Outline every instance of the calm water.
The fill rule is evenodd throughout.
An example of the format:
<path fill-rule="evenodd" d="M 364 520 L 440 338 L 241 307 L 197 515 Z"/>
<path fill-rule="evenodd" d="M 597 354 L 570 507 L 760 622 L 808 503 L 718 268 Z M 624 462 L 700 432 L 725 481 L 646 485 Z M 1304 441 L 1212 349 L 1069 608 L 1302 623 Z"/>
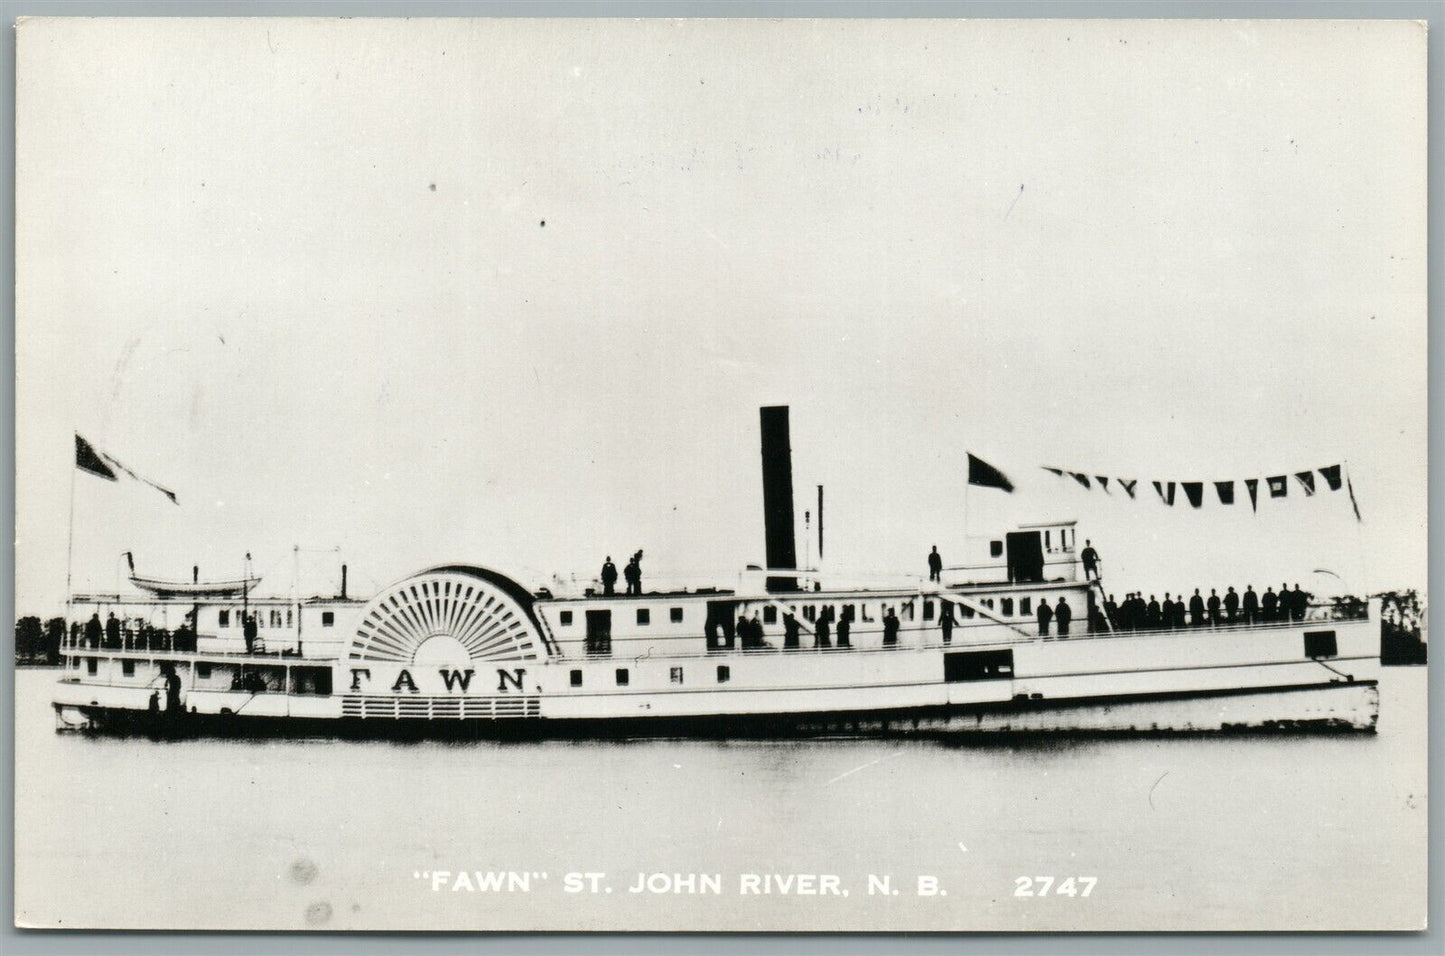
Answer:
<path fill-rule="evenodd" d="M 1423 923 L 1426 870 L 1425 670 L 1408 667 L 1384 672 L 1380 732 L 1374 736 L 1090 740 L 1037 745 L 876 741 L 819 743 L 433 744 L 107 740 L 55 734 L 48 699 L 52 672 L 28 670 L 17 673 L 16 913 L 28 925 L 215 928 L 1067 929 L 1412 928 Z M 547 872 L 526 893 L 435 892 L 413 873 L 435 870 Z M 742 873 L 837 873 L 849 897 L 738 895 Z M 639 871 L 721 873 L 723 895 L 659 895 L 629 893 Z M 1096 876 L 1091 897 L 1015 897 L 1019 876 Z M 612 894 L 563 893 L 567 871 L 604 873 Z M 869 874 L 890 875 L 900 895 L 866 894 Z M 947 896 L 918 897 L 917 876 L 934 875 Z"/>

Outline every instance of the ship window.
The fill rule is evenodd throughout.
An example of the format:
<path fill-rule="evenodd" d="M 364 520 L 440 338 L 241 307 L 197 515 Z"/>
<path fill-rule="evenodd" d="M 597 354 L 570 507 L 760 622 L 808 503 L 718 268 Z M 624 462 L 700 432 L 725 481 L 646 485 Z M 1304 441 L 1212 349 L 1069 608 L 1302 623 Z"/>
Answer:
<path fill-rule="evenodd" d="M 1007 616 L 1012 616 L 1014 609 L 1014 600 L 1010 597 L 1005 597 L 1000 599 L 1000 610 L 1002 615 Z"/>
<path fill-rule="evenodd" d="M 1003 542 L 1000 540 L 992 540 L 990 543 L 990 556 L 996 558 L 1002 556 L 1003 552 Z"/>
<path fill-rule="evenodd" d="M 971 606 L 966 604 L 962 604 L 958 607 L 963 618 L 969 619 L 975 616 L 975 609 Z"/>
<path fill-rule="evenodd" d="M 125 677 L 134 676 L 135 670 L 135 662 L 132 660 L 122 660 L 122 672 Z"/>
<path fill-rule="evenodd" d="M 816 619 L 816 611 L 814 605 L 805 605 L 803 608 L 803 617 L 808 621 L 813 623 Z"/>
<path fill-rule="evenodd" d="M 625 668 L 620 668 L 615 670 L 616 684 L 619 686 L 627 686 L 629 683 L 629 671 Z"/>
<path fill-rule="evenodd" d="M 292 609 L 288 608 L 286 612 L 286 625 L 288 628 L 292 626 L 293 622 L 293 613 Z"/>
<path fill-rule="evenodd" d="M 1336 635 L 1333 630 L 1323 631 L 1304 632 L 1303 638 L 1306 658 L 1317 659 L 1323 657 L 1334 657 L 1338 655 Z"/>
<path fill-rule="evenodd" d="M 570 686 L 574 687 L 578 687 L 582 686 L 583 680 L 582 671 L 579 669 L 574 669 L 570 671 Z"/>
<path fill-rule="evenodd" d="M 778 619 L 778 611 L 776 605 L 766 605 L 763 609 L 763 624 L 776 624 Z"/>
<path fill-rule="evenodd" d="M 97 674 L 98 670 L 98 659 L 94 657 L 87 658 L 87 670 L 88 674 L 93 675 Z"/>
<path fill-rule="evenodd" d="M 330 611 L 323 611 L 322 616 L 322 627 L 330 627 L 334 626 L 334 612 Z"/>
<path fill-rule="evenodd" d="M 570 626 L 573 622 L 573 612 L 569 610 L 564 610 L 559 613 L 559 622 L 560 626 Z"/>
<path fill-rule="evenodd" d="M 934 606 L 932 600 L 925 600 L 923 607 L 923 621 L 929 621 L 933 620 L 934 614 Z"/>
<path fill-rule="evenodd" d="M 990 609 L 994 608 L 995 604 L 994 599 L 990 598 L 986 598 L 981 602 Z"/>
<path fill-rule="evenodd" d="M 1019 607 L 1019 613 L 1026 616 L 1031 614 L 1032 611 L 1031 598 L 1027 597 L 1020 598 Z"/>
<path fill-rule="evenodd" d="M 199 679 L 209 679 L 211 676 L 212 668 L 209 663 L 197 663 L 195 670 L 196 677 Z"/>
<path fill-rule="evenodd" d="M 683 668 L 679 666 L 670 667 L 670 682 L 674 684 L 683 684 Z"/>
<path fill-rule="evenodd" d="M 282 626 L 282 618 L 280 610 L 273 609 L 270 614 L 271 620 L 271 626 L 278 628 Z"/>
<path fill-rule="evenodd" d="M 730 667 L 727 665 L 719 665 L 717 668 L 717 683 L 724 683 L 730 681 Z"/>
<path fill-rule="evenodd" d="M 1044 544 L 1046 549 L 1051 549 L 1050 538 L 1050 531 L 1046 529 L 1043 533 L 1044 540 Z"/>
<path fill-rule="evenodd" d="M 646 608 L 638 608 L 636 612 L 636 621 L 639 626 L 644 626 L 650 624 L 650 609 Z"/>
<path fill-rule="evenodd" d="M 81 658 L 77 656 L 72 659 L 72 665 L 74 669 L 78 669 L 81 665 Z"/>
<path fill-rule="evenodd" d="M 219 618 L 218 623 L 219 627 L 230 627 L 230 613 L 229 609 L 223 609 L 219 611 Z"/>
<path fill-rule="evenodd" d="M 684 613 L 683 608 L 679 607 L 670 608 L 670 621 L 674 623 L 681 623 L 684 619 Z"/>
<path fill-rule="evenodd" d="M 854 613 L 854 605 L 850 604 L 846 604 L 842 606 L 842 613 L 843 617 L 851 621 L 856 619 Z M 864 606 L 866 610 L 866 605 L 864 605 Z"/>

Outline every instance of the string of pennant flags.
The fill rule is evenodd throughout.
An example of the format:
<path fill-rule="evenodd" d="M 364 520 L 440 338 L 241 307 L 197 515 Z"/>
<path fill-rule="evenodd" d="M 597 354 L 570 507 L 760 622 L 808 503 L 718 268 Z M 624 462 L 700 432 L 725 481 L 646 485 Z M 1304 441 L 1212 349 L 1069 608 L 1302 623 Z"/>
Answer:
<path fill-rule="evenodd" d="M 1291 477 L 1304 497 L 1311 497 L 1322 491 L 1335 492 L 1346 489 L 1356 520 L 1362 520 L 1348 472 L 1341 463 L 1314 469 L 1256 478 L 1215 481 L 1189 481 L 1155 480 L 1150 482 L 1161 503 L 1172 507 L 1178 500 L 1187 501 L 1192 508 L 1203 508 L 1211 484 L 1220 505 L 1229 506 L 1236 504 L 1236 487 L 1241 484 L 1245 487 L 1253 511 L 1257 512 L 1262 488 L 1270 499 L 1286 498 L 1289 494 Z M 1084 488 L 1112 494 L 1111 488 L 1116 488 L 1131 500 L 1146 490 L 1139 488 L 1140 480 L 1085 473 L 1049 466 L 1040 466 L 1059 477 L 1071 478 Z M 1316 481 L 1317 473 L 1321 481 Z"/>

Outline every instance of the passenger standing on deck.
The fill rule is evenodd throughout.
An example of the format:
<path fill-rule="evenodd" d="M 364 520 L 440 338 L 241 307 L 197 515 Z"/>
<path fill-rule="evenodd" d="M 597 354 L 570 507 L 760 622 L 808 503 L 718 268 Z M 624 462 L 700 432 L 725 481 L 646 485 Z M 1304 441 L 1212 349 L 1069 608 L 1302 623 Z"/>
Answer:
<path fill-rule="evenodd" d="M 105 643 L 107 647 L 114 648 L 120 647 L 120 623 L 116 618 L 112 612 L 108 616 L 105 627 Z"/>
<path fill-rule="evenodd" d="M 1207 605 L 1210 625 L 1216 627 L 1220 625 L 1220 613 L 1221 603 L 1217 594 L 1217 590 L 1212 588 L 1210 597 L 1208 598 Z"/>
<path fill-rule="evenodd" d="M 1247 625 L 1252 625 L 1258 621 L 1260 613 L 1259 599 L 1251 584 L 1247 586 L 1246 591 L 1243 596 L 1242 605 L 1244 620 Z"/>
<path fill-rule="evenodd" d="M 883 621 L 883 646 L 889 646 L 897 645 L 899 638 L 900 622 L 891 605 L 886 611 Z"/>
<path fill-rule="evenodd" d="M 1040 637 L 1045 638 L 1049 638 L 1050 626 L 1053 616 L 1053 610 L 1048 603 L 1047 598 L 1041 598 L 1039 604 L 1037 612 L 1038 632 Z"/>
<path fill-rule="evenodd" d="M 1190 598 L 1188 603 L 1189 613 L 1189 624 L 1193 627 L 1198 627 L 1202 625 L 1204 616 L 1204 602 L 1199 592 L 1199 588 L 1195 588 L 1194 593 Z"/>
<path fill-rule="evenodd" d="M 1223 600 L 1225 610 L 1228 623 L 1232 624 L 1236 623 L 1240 603 L 1240 599 L 1234 588 L 1230 585 Z"/>
<path fill-rule="evenodd" d="M 829 618 L 830 614 L 830 607 L 826 606 L 820 611 L 815 627 L 815 648 L 827 649 L 831 647 Z"/>
<path fill-rule="evenodd" d="M 633 555 L 624 569 L 623 573 L 626 583 L 626 593 L 630 595 L 642 593 L 640 582 L 641 574 L 639 560 L 639 554 Z"/>
<path fill-rule="evenodd" d="M 1169 629 L 1173 627 L 1175 608 L 1175 603 L 1172 598 L 1170 593 L 1166 592 L 1165 598 L 1161 606 L 1161 627 L 1165 629 Z"/>
<path fill-rule="evenodd" d="M 1291 601 L 1292 619 L 1297 622 L 1303 621 L 1307 613 L 1310 595 L 1300 589 L 1299 583 L 1297 581 L 1291 594 Z"/>
<path fill-rule="evenodd" d="M 1111 630 L 1120 630 L 1119 608 L 1112 594 L 1109 594 L 1104 605 L 1104 610 L 1105 616 Z"/>
<path fill-rule="evenodd" d="M 946 600 L 940 600 L 940 616 L 939 621 L 942 634 L 942 640 L 945 645 L 951 643 L 951 638 L 954 625 L 954 616 L 953 603 Z"/>
<path fill-rule="evenodd" d="M 1277 615 L 1279 620 L 1286 622 L 1290 621 L 1293 615 L 1293 600 L 1290 592 L 1288 588 L 1287 582 L 1282 582 L 1280 590 L 1278 593 L 1278 606 Z"/>
<path fill-rule="evenodd" d="M 103 627 L 97 613 L 93 613 L 91 618 L 87 623 L 85 629 L 85 643 L 91 647 L 99 647 L 101 642 Z"/>
<path fill-rule="evenodd" d="M 1097 551 L 1092 548 L 1090 540 L 1086 538 L 1086 546 L 1081 554 L 1086 579 L 1099 580 L 1099 556 Z"/>
<path fill-rule="evenodd" d="M 165 679 L 166 697 L 166 712 L 169 717 L 179 715 L 181 706 L 180 697 L 181 680 L 173 667 L 167 670 Z"/>
<path fill-rule="evenodd" d="M 1145 625 L 1147 629 L 1154 630 L 1161 628 L 1162 624 L 1162 612 L 1161 605 L 1152 594 L 1147 604 L 1145 612 Z"/>
<path fill-rule="evenodd" d="M 928 556 L 929 576 L 930 581 L 941 581 L 941 572 L 943 564 L 941 556 L 938 552 L 936 544 Z"/>
<path fill-rule="evenodd" d="M 1057 623 L 1058 637 L 1065 638 L 1069 636 L 1069 627 L 1072 615 L 1072 611 L 1065 598 L 1060 596 L 1055 612 L 1055 616 Z"/>
<path fill-rule="evenodd" d="M 601 571 L 601 579 L 604 595 L 613 595 L 615 590 L 615 586 L 618 576 L 618 571 L 610 556 L 608 554 Z"/>
<path fill-rule="evenodd" d="M 1278 613 L 1279 599 L 1272 589 L 1268 587 L 1262 599 L 1262 618 L 1265 623 L 1276 621 Z"/>
<path fill-rule="evenodd" d="M 851 630 L 851 616 L 850 609 L 846 607 L 845 608 L 839 619 L 836 630 L 836 646 L 840 649 L 847 649 L 851 648 L 850 634 Z"/>
<path fill-rule="evenodd" d="M 243 631 L 246 653 L 252 654 L 257 636 L 257 626 L 256 615 L 253 613 L 245 613 L 243 616 Z"/>
<path fill-rule="evenodd" d="M 785 614 L 783 619 L 784 629 L 784 650 L 797 650 L 800 645 L 800 629 L 795 615 L 790 612 Z"/>

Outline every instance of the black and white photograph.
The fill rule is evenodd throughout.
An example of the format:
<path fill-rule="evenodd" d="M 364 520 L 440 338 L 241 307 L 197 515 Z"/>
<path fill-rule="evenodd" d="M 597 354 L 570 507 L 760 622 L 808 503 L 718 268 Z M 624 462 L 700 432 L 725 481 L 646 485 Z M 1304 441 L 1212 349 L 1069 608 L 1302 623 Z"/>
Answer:
<path fill-rule="evenodd" d="M 1427 911 L 1427 275 L 1426 24 L 1408 20 L 631 19 L 32 17 L 16 24 L 15 924 L 27 929 L 771 932 L 1424 931 Z"/>

